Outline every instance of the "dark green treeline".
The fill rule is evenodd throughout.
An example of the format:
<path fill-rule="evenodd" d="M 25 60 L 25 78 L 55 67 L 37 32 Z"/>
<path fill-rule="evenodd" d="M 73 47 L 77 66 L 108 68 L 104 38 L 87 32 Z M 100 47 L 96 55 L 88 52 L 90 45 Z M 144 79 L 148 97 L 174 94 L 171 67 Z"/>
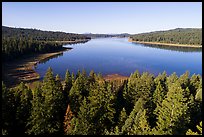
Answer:
<path fill-rule="evenodd" d="M 165 43 L 180 44 L 197 45 L 202 45 L 202 29 L 186 28 L 176 28 L 178 29 L 174 29 L 166 31 L 157 31 L 148 33 L 144 33 L 132 35 L 130 37 L 133 41 L 137 41 L 154 42 L 161 42 Z"/>
<path fill-rule="evenodd" d="M 3 61 L 12 60 L 18 58 L 19 58 L 23 55 L 27 55 L 33 53 L 43 53 L 52 52 L 63 49 L 63 44 L 61 43 L 57 43 L 54 41 L 71 41 L 82 40 L 86 41 L 90 40 L 90 38 L 85 36 L 85 35 L 71 33 L 59 32 L 48 31 L 44 31 L 33 29 L 14 28 L 2 26 L 2 55 Z"/>
<path fill-rule="evenodd" d="M 165 72 L 156 76 L 146 72 L 141 74 L 137 71 L 130 76 L 128 80 L 114 81 L 105 81 L 100 74 L 95 74 L 92 70 L 88 76 L 85 71 L 79 72 L 76 75 L 67 71 L 63 80 L 58 75 L 54 76 L 51 68 L 49 68 L 46 73 L 42 82 L 37 83 L 32 91 L 26 84 L 22 83 L 15 88 L 9 89 L 2 83 L 2 134 L 15 135 L 93 135 L 174 135 L 197 134 L 202 134 L 202 115 L 201 111 L 202 105 L 202 79 L 200 75 L 193 75 L 189 78 L 189 71 L 178 77 L 175 73 L 168 76 Z"/>

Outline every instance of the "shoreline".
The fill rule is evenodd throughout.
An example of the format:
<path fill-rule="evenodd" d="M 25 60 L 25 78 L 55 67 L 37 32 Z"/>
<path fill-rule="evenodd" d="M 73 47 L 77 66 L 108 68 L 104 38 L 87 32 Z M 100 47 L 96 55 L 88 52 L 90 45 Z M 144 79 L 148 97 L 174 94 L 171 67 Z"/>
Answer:
<path fill-rule="evenodd" d="M 19 59 L 14 61 L 10 61 L 8 62 L 2 63 L 2 80 L 7 86 L 8 87 L 14 87 L 21 82 L 23 82 L 30 85 L 31 84 L 34 82 L 39 80 L 40 79 L 40 75 L 35 71 L 35 66 L 39 63 L 44 61 L 45 60 L 61 54 L 65 51 L 73 49 L 70 47 L 61 47 L 63 48 L 59 50 L 54 52 L 46 53 L 40 53 L 29 55 L 28 55 L 24 58 Z M 47 41 L 50 42 L 54 42 L 64 44 L 73 44 L 84 43 L 89 41 L 89 39 L 87 40 L 79 39 L 81 40 L 69 41 Z"/>
<path fill-rule="evenodd" d="M 29 56 L 29 57 L 17 60 L 17 61 L 7 63 L 3 63 L 2 66 L 2 74 L 5 84 L 7 84 L 8 87 L 14 87 L 21 82 L 30 83 L 31 83 L 40 79 L 40 75 L 34 69 L 36 65 L 42 61 L 54 56 L 60 55 L 61 54 L 65 51 L 71 50 L 73 48 L 63 48 L 62 50 L 54 52 L 48 53 L 34 54 Z"/>
<path fill-rule="evenodd" d="M 169 46 L 179 47 L 194 48 L 202 48 L 202 46 L 200 45 L 194 45 L 180 44 L 175 44 L 167 43 L 153 42 L 138 41 L 134 41 L 130 38 L 128 38 L 128 41 L 131 42 L 142 44 L 158 45 Z"/>

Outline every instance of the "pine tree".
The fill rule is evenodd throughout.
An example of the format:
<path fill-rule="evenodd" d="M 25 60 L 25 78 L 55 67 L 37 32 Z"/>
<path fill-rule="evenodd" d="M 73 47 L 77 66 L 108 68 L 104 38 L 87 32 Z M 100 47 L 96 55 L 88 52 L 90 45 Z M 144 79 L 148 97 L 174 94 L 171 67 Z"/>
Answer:
<path fill-rule="evenodd" d="M 67 94 L 68 95 L 70 90 L 72 86 L 72 80 L 69 70 L 66 70 L 65 79 L 65 83 L 64 90 Z"/>
<path fill-rule="evenodd" d="M 113 125 L 114 121 L 114 116 L 115 112 L 114 105 L 115 99 L 114 95 L 111 91 L 111 85 L 107 85 L 105 81 L 103 80 L 98 81 L 98 80 L 92 85 L 90 85 L 90 92 L 88 98 L 88 99 L 90 102 L 90 116 L 91 120 L 95 127 L 95 130 L 93 134 L 102 134 L 106 128 L 107 129 L 108 129 Z"/>
<path fill-rule="evenodd" d="M 77 115 L 78 112 L 81 104 L 83 100 L 83 98 L 87 93 L 87 89 L 86 91 L 84 84 L 85 86 L 85 77 L 84 79 L 83 75 L 80 74 L 74 83 L 69 93 L 70 106 L 72 111 L 73 111 L 74 115 Z"/>
<path fill-rule="evenodd" d="M 63 89 L 60 76 L 59 75 L 58 73 L 55 78 L 56 86 L 57 87 L 59 92 L 62 92 L 63 90 Z"/>
<path fill-rule="evenodd" d="M 178 80 L 178 77 L 175 72 L 171 74 L 167 79 L 167 86 L 169 87 Z"/>
<path fill-rule="evenodd" d="M 116 127 L 111 131 L 107 131 L 109 130 L 105 129 L 104 134 L 107 135 L 123 135 L 121 131 L 118 126 L 114 126 Z"/>
<path fill-rule="evenodd" d="M 184 98 L 183 92 L 184 92 L 179 83 L 178 82 L 171 85 L 167 94 L 167 98 L 164 99 L 162 103 L 161 108 L 159 105 L 157 119 L 158 117 L 157 125 L 156 129 L 157 129 L 159 134 L 184 134 L 180 131 L 184 131 L 181 129 L 185 129 L 187 124 L 189 123 L 189 116 L 186 112 L 188 111 L 188 105 L 186 102 L 187 98 Z M 182 120 L 182 124 L 180 123 Z"/>
<path fill-rule="evenodd" d="M 200 87 L 201 79 L 200 75 L 197 75 L 193 74 L 190 79 L 190 84 L 189 88 L 191 92 L 191 94 L 193 94 L 195 96 L 197 89 Z"/>
<path fill-rule="evenodd" d="M 95 74 L 93 70 L 91 70 L 89 74 L 89 81 L 91 82 L 95 82 Z"/>
<path fill-rule="evenodd" d="M 179 77 L 178 81 L 183 89 L 186 89 L 189 85 L 190 84 L 189 73 L 187 70 L 184 74 Z"/>
<path fill-rule="evenodd" d="M 201 101 L 202 103 L 202 81 L 201 81 L 197 90 L 196 95 L 195 93 L 195 98 L 197 101 Z"/>
<path fill-rule="evenodd" d="M 75 76 L 73 72 L 72 73 L 71 78 L 72 82 L 72 86 L 74 84 L 75 80 Z"/>
<path fill-rule="evenodd" d="M 190 128 L 186 133 L 186 135 L 202 135 L 202 120 L 199 125 L 196 126 L 196 127 L 198 131 L 199 132 L 193 132 Z"/>
<path fill-rule="evenodd" d="M 128 84 L 127 96 L 124 98 L 127 100 L 132 100 L 130 101 L 134 104 L 137 99 L 141 97 L 145 99 L 145 100 L 149 100 L 151 95 L 152 93 L 153 95 L 154 87 L 154 82 L 153 75 L 152 75 L 148 73 L 144 73 L 140 76 L 138 71 L 137 71 L 132 75 L 131 75 L 129 79 Z"/>
<path fill-rule="evenodd" d="M 17 100 L 16 104 L 18 104 L 16 110 L 16 119 L 15 123 L 16 129 L 16 134 L 24 135 L 23 134 L 25 133 L 26 129 L 26 125 L 28 121 L 29 116 L 30 116 L 32 104 L 31 103 L 33 97 L 32 96 L 32 92 L 25 84 L 21 82 L 16 89 L 16 102 Z"/>
<path fill-rule="evenodd" d="M 122 127 L 122 133 L 124 134 L 128 134 L 128 135 L 132 133 L 131 130 L 133 127 L 134 122 L 138 120 L 138 117 L 136 117 L 138 112 L 143 110 L 144 108 L 145 100 L 144 102 L 143 98 L 139 98 L 137 102 L 136 102 L 134 107 L 132 111 L 126 120 L 124 125 Z"/>
<path fill-rule="evenodd" d="M 59 82 L 57 83 L 54 78 L 53 73 L 51 68 L 48 68 L 48 69 L 43 80 L 42 91 L 43 89 L 43 95 L 45 99 L 44 101 L 44 105 L 46 110 L 46 116 L 47 128 L 47 132 L 51 134 L 59 133 L 62 134 L 63 130 L 63 124 L 64 114 L 66 110 L 66 105 L 64 101 L 64 98 L 62 90 L 60 92 L 61 87 L 61 83 L 59 86 Z"/>
<path fill-rule="evenodd" d="M 66 110 L 62 91 L 60 91 L 61 87 L 56 81 L 54 78 L 53 73 L 51 68 L 49 68 L 46 73 L 43 80 L 42 86 L 40 90 L 42 90 L 42 97 L 43 99 L 41 103 L 44 105 L 40 105 L 39 109 L 44 111 L 39 113 L 39 112 L 38 108 L 34 108 L 39 104 L 34 101 L 34 103 L 33 110 L 37 109 L 37 112 L 32 115 L 35 115 L 31 117 L 31 125 L 31 129 L 27 132 L 30 134 L 55 134 L 63 134 L 63 123 L 65 110 Z M 35 126 L 39 124 L 42 129 L 37 129 L 39 128 Z M 35 123 L 35 124 L 32 123 L 36 122 Z"/>
<path fill-rule="evenodd" d="M 28 129 L 26 132 L 28 135 L 45 135 L 47 134 L 46 123 L 46 111 L 44 105 L 44 97 L 42 96 L 42 92 L 43 92 L 41 88 L 42 87 L 38 85 L 34 90 L 33 93 L 32 107 L 31 114 L 29 118 L 29 121 L 27 125 Z"/>
<path fill-rule="evenodd" d="M 125 108 L 123 108 L 121 112 L 120 112 L 118 124 L 117 123 L 118 127 L 119 128 L 123 128 L 121 127 L 125 124 L 125 120 L 127 119 L 127 116 Z"/>
<path fill-rule="evenodd" d="M 65 115 L 64 122 L 63 121 L 64 125 L 64 133 L 65 135 L 69 135 L 71 132 L 71 121 L 73 117 L 73 114 L 70 108 L 70 105 L 68 105 Z"/>
<path fill-rule="evenodd" d="M 15 98 L 12 90 L 8 89 L 4 83 L 2 81 L 2 122 L 1 120 L 2 124 L 2 133 L 3 131 L 5 135 L 11 135 L 15 134 L 13 128 L 16 128 L 14 127 L 15 119 Z"/>
<path fill-rule="evenodd" d="M 151 130 L 147 120 L 148 119 L 146 115 L 146 110 L 144 109 L 145 110 L 140 110 L 137 114 L 136 118 L 134 120 L 133 128 L 131 130 L 131 134 L 136 135 L 146 135 L 150 134 L 150 132 Z"/>

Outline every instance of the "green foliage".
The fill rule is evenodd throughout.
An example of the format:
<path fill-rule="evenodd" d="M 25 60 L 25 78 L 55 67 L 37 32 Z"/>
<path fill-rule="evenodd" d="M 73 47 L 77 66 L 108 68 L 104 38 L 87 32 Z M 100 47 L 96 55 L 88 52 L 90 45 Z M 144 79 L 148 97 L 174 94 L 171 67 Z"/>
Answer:
<path fill-rule="evenodd" d="M 180 83 L 174 83 L 169 89 L 168 93 L 167 94 L 167 98 L 164 99 L 161 106 L 158 106 L 158 120 L 156 129 L 159 131 L 159 134 L 182 134 L 182 129 L 186 130 L 186 125 L 188 124 L 190 119 L 189 115 L 187 115 L 188 107 L 188 103 L 186 103 L 187 98 L 185 98 L 183 94 L 184 91 L 179 84 Z M 182 124 L 181 126 L 181 122 L 182 120 Z"/>
<path fill-rule="evenodd" d="M 73 85 L 71 89 L 70 90 L 69 95 L 70 105 L 71 109 L 76 116 L 77 114 L 77 113 L 79 110 L 79 108 L 82 102 L 83 98 L 83 97 L 87 96 L 88 92 L 85 85 L 86 85 L 87 80 L 85 76 L 81 75 L 78 73 L 79 76 L 78 76 Z"/>
<path fill-rule="evenodd" d="M 136 102 L 134 107 L 128 118 L 126 120 L 124 125 L 122 126 L 122 130 L 123 134 L 132 134 L 132 131 L 131 131 L 133 127 L 134 124 L 137 124 L 139 117 L 139 115 L 137 116 L 138 113 L 144 109 L 145 100 L 144 102 L 143 98 L 139 98 L 137 102 Z"/>
<path fill-rule="evenodd" d="M 195 99 L 202 102 L 202 82 L 201 80 L 198 90 L 197 88 L 197 92 L 195 96 Z"/>
<path fill-rule="evenodd" d="M 147 73 L 144 73 L 140 76 L 139 72 L 137 70 L 135 73 L 131 75 L 128 81 L 128 85 L 127 89 L 128 88 L 125 92 L 124 98 L 127 100 L 131 101 L 132 104 L 136 103 L 134 102 L 136 101 L 141 97 L 145 99 L 146 100 L 148 100 L 152 93 L 153 93 L 154 89 L 154 84 L 153 75 L 150 74 L 146 72 Z"/>
<path fill-rule="evenodd" d="M 14 130 L 13 127 L 14 129 L 15 120 L 14 122 L 15 114 L 15 99 L 14 94 L 10 88 L 9 90 L 3 82 L 2 83 L 2 122 L 1 120 L 2 124 L 2 134 L 7 134 L 7 135 L 11 134 L 11 136 Z"/>
<path fill-rule="evenodd" d="M 202 135 L 202 121 L 199 123 L 201 124 L 196 126 L 196 127 L 198 131 L 199 132 L 193 132 L 190 128 L 186 133 L 186 135 Z"/>
<path fill-rule="evenodd" d="M 118 124 L 118 125 L 121 129 L 122 127 L 125 123 L 125 121 L 127 118 L 127 116 L 125 108 L 123 108 L 120 114 Z"/>
<path fill-rule="evenodd" d="M 147 119 L 148 119 L 146 115 L 146 111 L 145 108 L 142 112 L 142 110 L 139 111 L 135 119 L 134 120 L 133 128 L 131 130 L 132 133 L 130 134 L 135 135 L 146 135 L 150 134 L 150 131 L 151 129 L 148 123 Z"/>
<path fill-rule="evenodd" d="M 36 134 L 34 135 L 43 134 L 62 134 L 63 130 L 63 123 L 64 115 L 66 107 L 63 94 L 62 91 L 61 83 L 59 83 L 59 77 L 58 75 L 55 81 L 51 67 L 47 71 L 43 80 L 42 87 L 38 89 L 36 95 L 37 95 L 36 100 L 40 102 L 33 101 L 33 112 L 30 118 L 31 119 L 30 128 L 28 131 L 28 134 Z M 40 91 L 41 89 L 41 93 L 39 93 Z M 38 125 L 39 127 L 35 126 Z M 41 94 L 40 96 L 38 95 Z"/>
<path fill-rule="evenodd" d="M 31 104 L 32 106 L 31 102 L 33 97 L 32 96 L 32 92 L 25 84 L 21 82 L 17 88 L 15 89 L 16 109 L 16 115 L 15 113 L 16 118 L 15 125 L 17 128 L 16 127 L 16 132 L 18 132 L 18 134 L 24 134 L 26 129 L 25 127 L 26 125 L 31 112 Z"/>
<path fill-rule="evenodd" d="M 34 29 L 30 29 L 14 28 L 2 26 L 2 53 L 3 61 L 12 60 L 24 56 L 22 55 L 27 55 L 31 53 L 44 53 L 56 51 L 64 49 L 62 48 L 63 44 L 55 41 L 69 41 L 82 40 L 87 41 L 91 38 L 85 36 L 85 35 L 70 33 L 59 32 L 43 31 Z"/>
<path fill-rule="evenodd" d="M 46 124 L 45 126 L 46 118 L 46 114 L 45 110 L 46 111 L 43 102 L 44 104 L 44 96 L 42 96 L 42 92 L 43 92 L 41 88 L 42 87 L 38 85 L 34 90 L 33 93 L 32 107 L 31 114 L 29 118 L 29 121 L 27 125 L 28 129 L 26 132 L 28 135 L 45 135 L 46 133 Z"/>
<path fill-rule="evenodd" d="M 69 70 L 66 70 L 65 79 L 65 83 L 64 90 L 68 95 L 69 93 L 69 92 L 72 86 L 72 78 L 70 74 Z"/>
<path fill-rule="evenodd" d="M 189 28 L 183 29 L 185 28 L 179 28 L 175 29 L 166 31 L 158 31 L 147 33 L 143 33 L 129 36 L 134 41 L 138 41 L 153 42 L 170 43 L 177 44 L 181 44 L 198 45 L 202 45 L 202 29 L 197 29 Z"/>
<path fill-rule="evenodd" d="M 104 80 L 101 74 L 95 74 L 93 71 L 87 76 L 85 71 L 79 71 L 75 79 L 75 74 L 70 75 L 69 71 L 66 71 L 65 80 L 65 86 L 63 89 L 61 79 L 58 75 L 54 76 L 51 68 L 49 68 L 46 73 L 41 83 L 37 84 L 35 88 L 31 91 L 26 84 L 22 83 L 14 88 L 8 88 L 2 83 L 2 134 L 7 135 L 22 135 L 26 134 L 31 135 L 114 135 L 173 135 L 196 134 L 202 134 L 202 124 L 198 125 L 202 120 L 202 78 L 198 75 L 193 75 L 190 79 L 188 71 L 179 77 L 174 73 L 169 76 L 164 72 L 156 77 L 148 73 L 141 74 L 137 71 L 130 76 L 128 80 L 122 81 L 108 81 Z"/>

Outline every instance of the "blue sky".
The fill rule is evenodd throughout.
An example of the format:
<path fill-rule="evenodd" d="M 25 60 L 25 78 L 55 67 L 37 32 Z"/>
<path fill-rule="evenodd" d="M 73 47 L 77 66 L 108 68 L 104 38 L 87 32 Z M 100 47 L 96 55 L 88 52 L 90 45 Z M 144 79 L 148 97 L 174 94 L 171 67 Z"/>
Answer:
<path fill-rule="evenodd" d="M 126 2 L 81 2 L 2 2 L 2 25 L 7 26 L 13 27 L 30 28 L 34 28 L 43 30 L 58 31 L 77 33 L 127 33 L 134 34 L 153 31 L 173 29 L 176 28 L 202 28 L 202 2 Z"/>

